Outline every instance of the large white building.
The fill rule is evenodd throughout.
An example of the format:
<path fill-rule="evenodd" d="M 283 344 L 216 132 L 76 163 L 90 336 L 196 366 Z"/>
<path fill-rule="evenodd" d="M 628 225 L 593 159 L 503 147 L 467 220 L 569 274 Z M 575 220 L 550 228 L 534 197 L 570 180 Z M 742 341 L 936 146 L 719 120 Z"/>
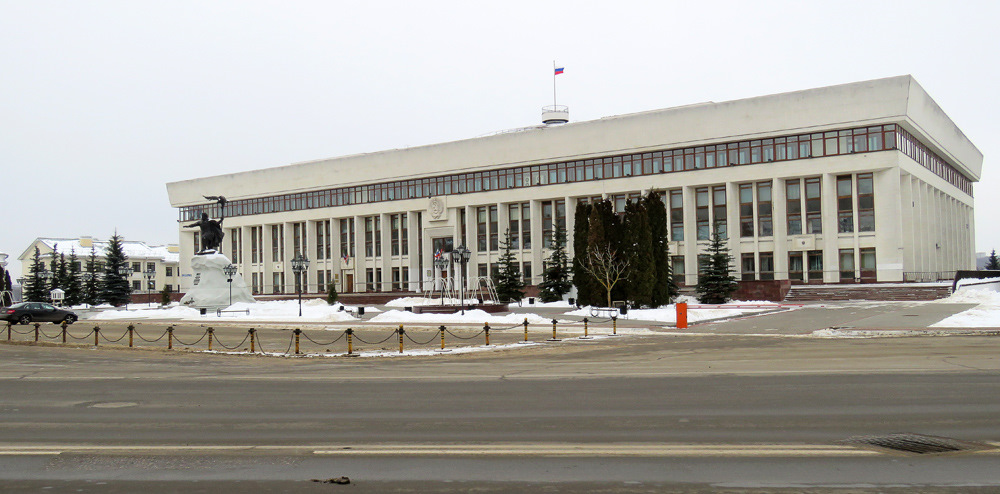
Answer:
<path fill-rule="evenodd" d="M 975 269 L 972 184 L 980 178 L 983 155 L 911 76 L 904 76 L 718 103 L 705 103 L 560 125 L 540 126 L 479 138 L 307 162 L 167 184 L 169 197 L 182 225 L 197 219 L 202 210 L 217 218 L 220 210 L 201 196 L 222 194 L 227 200 L 224 249 L 256 293 L 293 292 L 295 284 L 289 261 L 299 252 L 310 258 L 306 283 L 312 292 L 333 281 L 340 292 L 418 290 L 442 274 L 433 264 L 434 253 L 464 244 L 471 250 L 470 274 L 486 276 L 497 265 L 503 233 L 509 229 L 523 272 L 537 284 L 553 229 L 562 223 L 571 227 L 577 202 L 610 197 L 620 210 L 629 199 L 652 190 L 662 194 L 667 207 L 674 272 L 686 284 L 696 283 L 698 254 L 703 253 L 713 224 L 722 223 L 743 279 L 828 283 L 867 281 L 890 282 L 947 278 L 957 269 Z M 197 247 L 197 229 L 181 228 L 181 273 L 190 277 L 190 260 Z M 182 290 L 191 282 L 183 277 Z"/>

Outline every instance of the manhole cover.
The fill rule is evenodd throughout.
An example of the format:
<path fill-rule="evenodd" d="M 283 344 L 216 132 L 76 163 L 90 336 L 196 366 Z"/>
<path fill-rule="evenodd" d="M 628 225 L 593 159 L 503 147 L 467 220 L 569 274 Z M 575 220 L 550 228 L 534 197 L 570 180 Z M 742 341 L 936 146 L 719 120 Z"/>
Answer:
<path fill-rule="evenodd" d="M 869 446 L 912 454 L 942 454 L 989 449 L 989 445 L 941 437 L 907 433 L 852 437 L 843 442 L 856 445 Z"/>

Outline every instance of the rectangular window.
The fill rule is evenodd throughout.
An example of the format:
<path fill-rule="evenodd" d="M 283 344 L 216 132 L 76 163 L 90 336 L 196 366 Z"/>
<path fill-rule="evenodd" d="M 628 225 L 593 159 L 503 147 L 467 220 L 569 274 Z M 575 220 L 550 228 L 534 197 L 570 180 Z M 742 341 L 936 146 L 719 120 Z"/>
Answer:
<path fill-rule="evenodd" d="M 797 280 L 801 281 L 804 280 L 804 273 L 803 254 L 800 250 L 796 252 L 789 252 L 788 274 L 790 280 Z"/>
<path fill-rule="evenodd" d="M 531 249 L 532 243 L 531 226 L 530 207 L 530 203 L 521 203 L 521 228 L 523 249 Z"/>
<path fill-rule="evenodd" d="M 858 205 L 858 232 L 875 232 L 875 227 L 874 194 L 873 187 L 873 174 L 867 173 L 857 175 Z"/>
<path fill-rule="evenodd" d="M 759 252 L 759 280 L 774 280 L 774 260 L 772 252 Z"/>
<path fill-rule="evenodd" d="M 241 234 L 240 228 L 233 228 L 229 230 L 230 242 L 230 251 L 232 263 L 236 264 L 240 263 L 239 259 L 240 255 L 240 247 L 239 243 Z"/>
<path fill-rule="evenodd" d="M 695 189 L 696 203 L 696 214 L 697 236 L 697 240 L 708 240 L 710 236 L 709 188 L 705 187 Z"/>
<path fill-rule="evenodd" d="M 165 269 L 165 276 L 168 277 L 172 277 L 173 275 L 173 267 L 171 266 L 166 266 Z"/>
<path fill-rule="evenodd" d="M 139 262 L 133 262 L 131 267 L 134 274 L 138 275 L 141 274 L 141 263 Z"/>
<path fill-rule="evenodd" d="M 324 293 L 327 291 L 326 284 L 325 270 L 317 270 L 317 291 L 320 293 Z"/>
<path fill-rule="evenodd" d="M 392 291 L 399 291 L 401 288 L 401 275 L 399 267 L 391 267 L 391 287 Z"/>
<path fill-rule="evenodd" d="M 400 256 L 400 219 L 398 214 L 391 214 L 390 217 L 390 251 L 392 256 Z"/>
<path fill-rule="evenodd" d="M 786 189 L 786 205 L 787 231 L 788 235 L 798 235 L 802 233 L 801 199 L 800 190 L 800 179 L 793 179 L 785 181 Z"/>
<path fill-rule="evenodd" d="M 292 223 L 293 229 L 293 257 L 297 257 L 305 254 L 306 237 L 305 226 L 305 222 Z"/>
<path fill-rule="evenodd" d="M 151 272 L 156 272 L 156 264 L 153 262 L 147 262 L 147 264 L 146 271 Z"/>
<path fill-rule="evenodd" d="M 374 257 L 374 217 L 369 216 L 364 218 L 365 224 L 365 253 L 366 257 Z"/>
<path fill-rule="evenodd" d="M 323 227 L 324 221 L 320 221 L 315 223 L 316 229 L 316 250 L 315 254 L 317 260 L 325 259 L 324 254 L 324 245 L 326 242 L 326 236 Z"/>
<path fill-rule="evenodd" d="M 284 259 L 284 248 L 283 225 L 271 225 L 272 253 L 272 262 L 282 262 Z"/>
<path fill-rule="evenodd" d="M 854 233 L 854 224 L 852 184 L 853 178 L 851 175 L 843 175 L 836 178 L 837 188 L 838 222 L 838 233 Z"/>
<path fill-rule="evenodd" d="M 739 184 L 739 196 L 740 204 L 739 208 L 740 214 L 740 237 L 753 237 L 755 230 L 754 226 L 753 203 L 753 184 Z"/>
<path fill-rule="evenodd" d="M 478 251 L 483 252 L 487 250 L 488 244 L 487 217 L 487 207 L 476 207 L 477 215 L 477 243 Z"/>
<path fill-rule="evenodd" d="M 371 292 L 375 290 L 375 283 L 374 268 L 366 268 L 366 291 Z"/>
<path fill-rule="evenodd" d="M 811 281 L 821 281 L 823 278 L 823 251 L 808 251 L 807 255 L 808 267 L 808 279 Z"/>
<path fill-rule="evenodd" d="M 354 218 L 346 218 L 340 220 L 340 237 L 341 257 L 345 257 L 349 258 L 354 256 Z"/>
<path fill-rule="evenodd" d="M 860 276 L 862 281 L 867 282 L 874 282 L 876 279 L 876 252 L 875 248 L 859 248 L 860 266 Z"/>
<path fill-rule="evenodd" d="M 741 277 L 742 281 L 754 281 L 756 277 L 755 268 L 755 257 L 753 253 L 743 253 L 741 256 Z"/>
<path fill-rule="evenodd" d="M 132 286 L 132 291 L 141 291 L 141 281 L 137 280 L 132 280 L 131 284 Z"/>
<path fill-rule="evenodd" d="M 847 281 L 853 281 L 855 277 L 854 249 L 839 249 L 839 261 L 840 279 L 842 282 Z"/>
<path fill-rule="evenodd" d="M 495 251 L 499 250 L 498 231 L 498 207 L 492 204 L 489 208 L 490 248 L 491 251 Z"/>
<path fill-rule="evenodd" d="M 532 267 L 531 262 L 523 262 L 522 265 L 522 278 L 525 284 L 532 285 Z"/>
<path fill-rule="evenodd" d="M 712 219 L 715 233 L 724 238 L 728 238 L 727 219 L 726 186 L 717 186 L 713 188 L 713 217 Z"/>
<path fill-rule="evenodd" d="M 806 192 L 805 196 L 806 206 L 806 213 L 807 233 L 812 234 L 818 234 L 822 233 L 821 200 L 821 177 L 805 178 L 805 186 Z"/>
<path fill-rule="evenodd" d="M 773 236 L 772 212 L 772 184 L 769 182 L 760 182 L 756 184 L 757 188 L 757 204 L 758 226 L 758 235 L 762 237 L 769 237 Z"/>
<path fill-rule="evenodd" d="M 685 261 L 683 255 L 675 255 L 671 257 L 671 267 L 673 280 L 676 284 L 681 285 L 685 283 Z"/>
<path fill-rule="evenodd" d="M 519 204 L 512 204 L 508 206 L 508 222 L 510 234 L 509 240 L 510 244 L 510 248 L 515 250 L 520 249 L 520 231 L 519 227 L 520 215 Z"/>
<path fill-rule="evenodd" d="M 541 203 L 542 209 L 542 242 L 543 248 L 552 248 L 553 228 L 553 218 L 554 210 L 552 201 L 544 201 Z"/>
<path fill-rule="evenodd" d="M 260 247 L 258 237 L 261 227 L 253 226 L 251 228 L 251 262 L 255 264 L 260 262 L 260 253 L 259 255 Z"/>
<path fill-rule="evenodd" d="M 670 190 L 669 197 L 671 235 L 671 240 L 676 241 L 684 241 L 684 225 L 683 202 L 683 195 L 680 189 Z"/>
<path fill-rule="evenodd" d="M 374 233 L 375 255 L 377 257 L 382 255 L 381 221 L 381 217 L 381 215 L 374 216 Z"/>
<path fill-rule="evenodd" d="M 401 232 L 400 236 L 401 246 L 401 252 L 404 256 L 408 255 L 408 213 L 400 213 L 400 222 Z"/>

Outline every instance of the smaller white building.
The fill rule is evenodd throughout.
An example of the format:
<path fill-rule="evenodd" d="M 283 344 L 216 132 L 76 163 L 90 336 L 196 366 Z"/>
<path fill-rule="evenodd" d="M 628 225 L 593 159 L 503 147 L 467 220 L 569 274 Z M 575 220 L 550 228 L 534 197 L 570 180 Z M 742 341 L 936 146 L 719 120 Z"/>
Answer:
<path fill-rule="evenodd" d="M 175 244 L 163 246 L 152 246 L 142 241 L 122 240 L 123 250 L 133 271 L 129 279 L 134 293 L 159 292 L 166 288 L 176 292 L 180 290 L 179 255 L 179 246 Z M 108 241 L 87 236 L 76 238 L 36 238 L 18 258 L 22 265 L 22 273 L 29 274 L 35 247 L 38 247 L 43 262 L 47 268 L 54 255 L 64 255 L 68 260 L 72 252 L 76 254 L 80 272 L 85 272 L 92 251 L 99 266 L 97 271 L 102 272 Z M 152 272 L 153 276 L 149 280 L 149 284 L 145 285 L 144 272 Z"/>

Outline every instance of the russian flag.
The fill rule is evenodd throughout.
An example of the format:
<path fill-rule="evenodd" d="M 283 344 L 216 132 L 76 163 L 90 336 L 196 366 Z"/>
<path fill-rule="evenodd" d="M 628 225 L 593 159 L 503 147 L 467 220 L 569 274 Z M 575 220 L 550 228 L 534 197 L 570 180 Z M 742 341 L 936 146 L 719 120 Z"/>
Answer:
<path fill-rule="evenodd" d="M 554 74 L 556 75 L 563 74 L 564 71 L 564 67 L 554 68 Z"/>

